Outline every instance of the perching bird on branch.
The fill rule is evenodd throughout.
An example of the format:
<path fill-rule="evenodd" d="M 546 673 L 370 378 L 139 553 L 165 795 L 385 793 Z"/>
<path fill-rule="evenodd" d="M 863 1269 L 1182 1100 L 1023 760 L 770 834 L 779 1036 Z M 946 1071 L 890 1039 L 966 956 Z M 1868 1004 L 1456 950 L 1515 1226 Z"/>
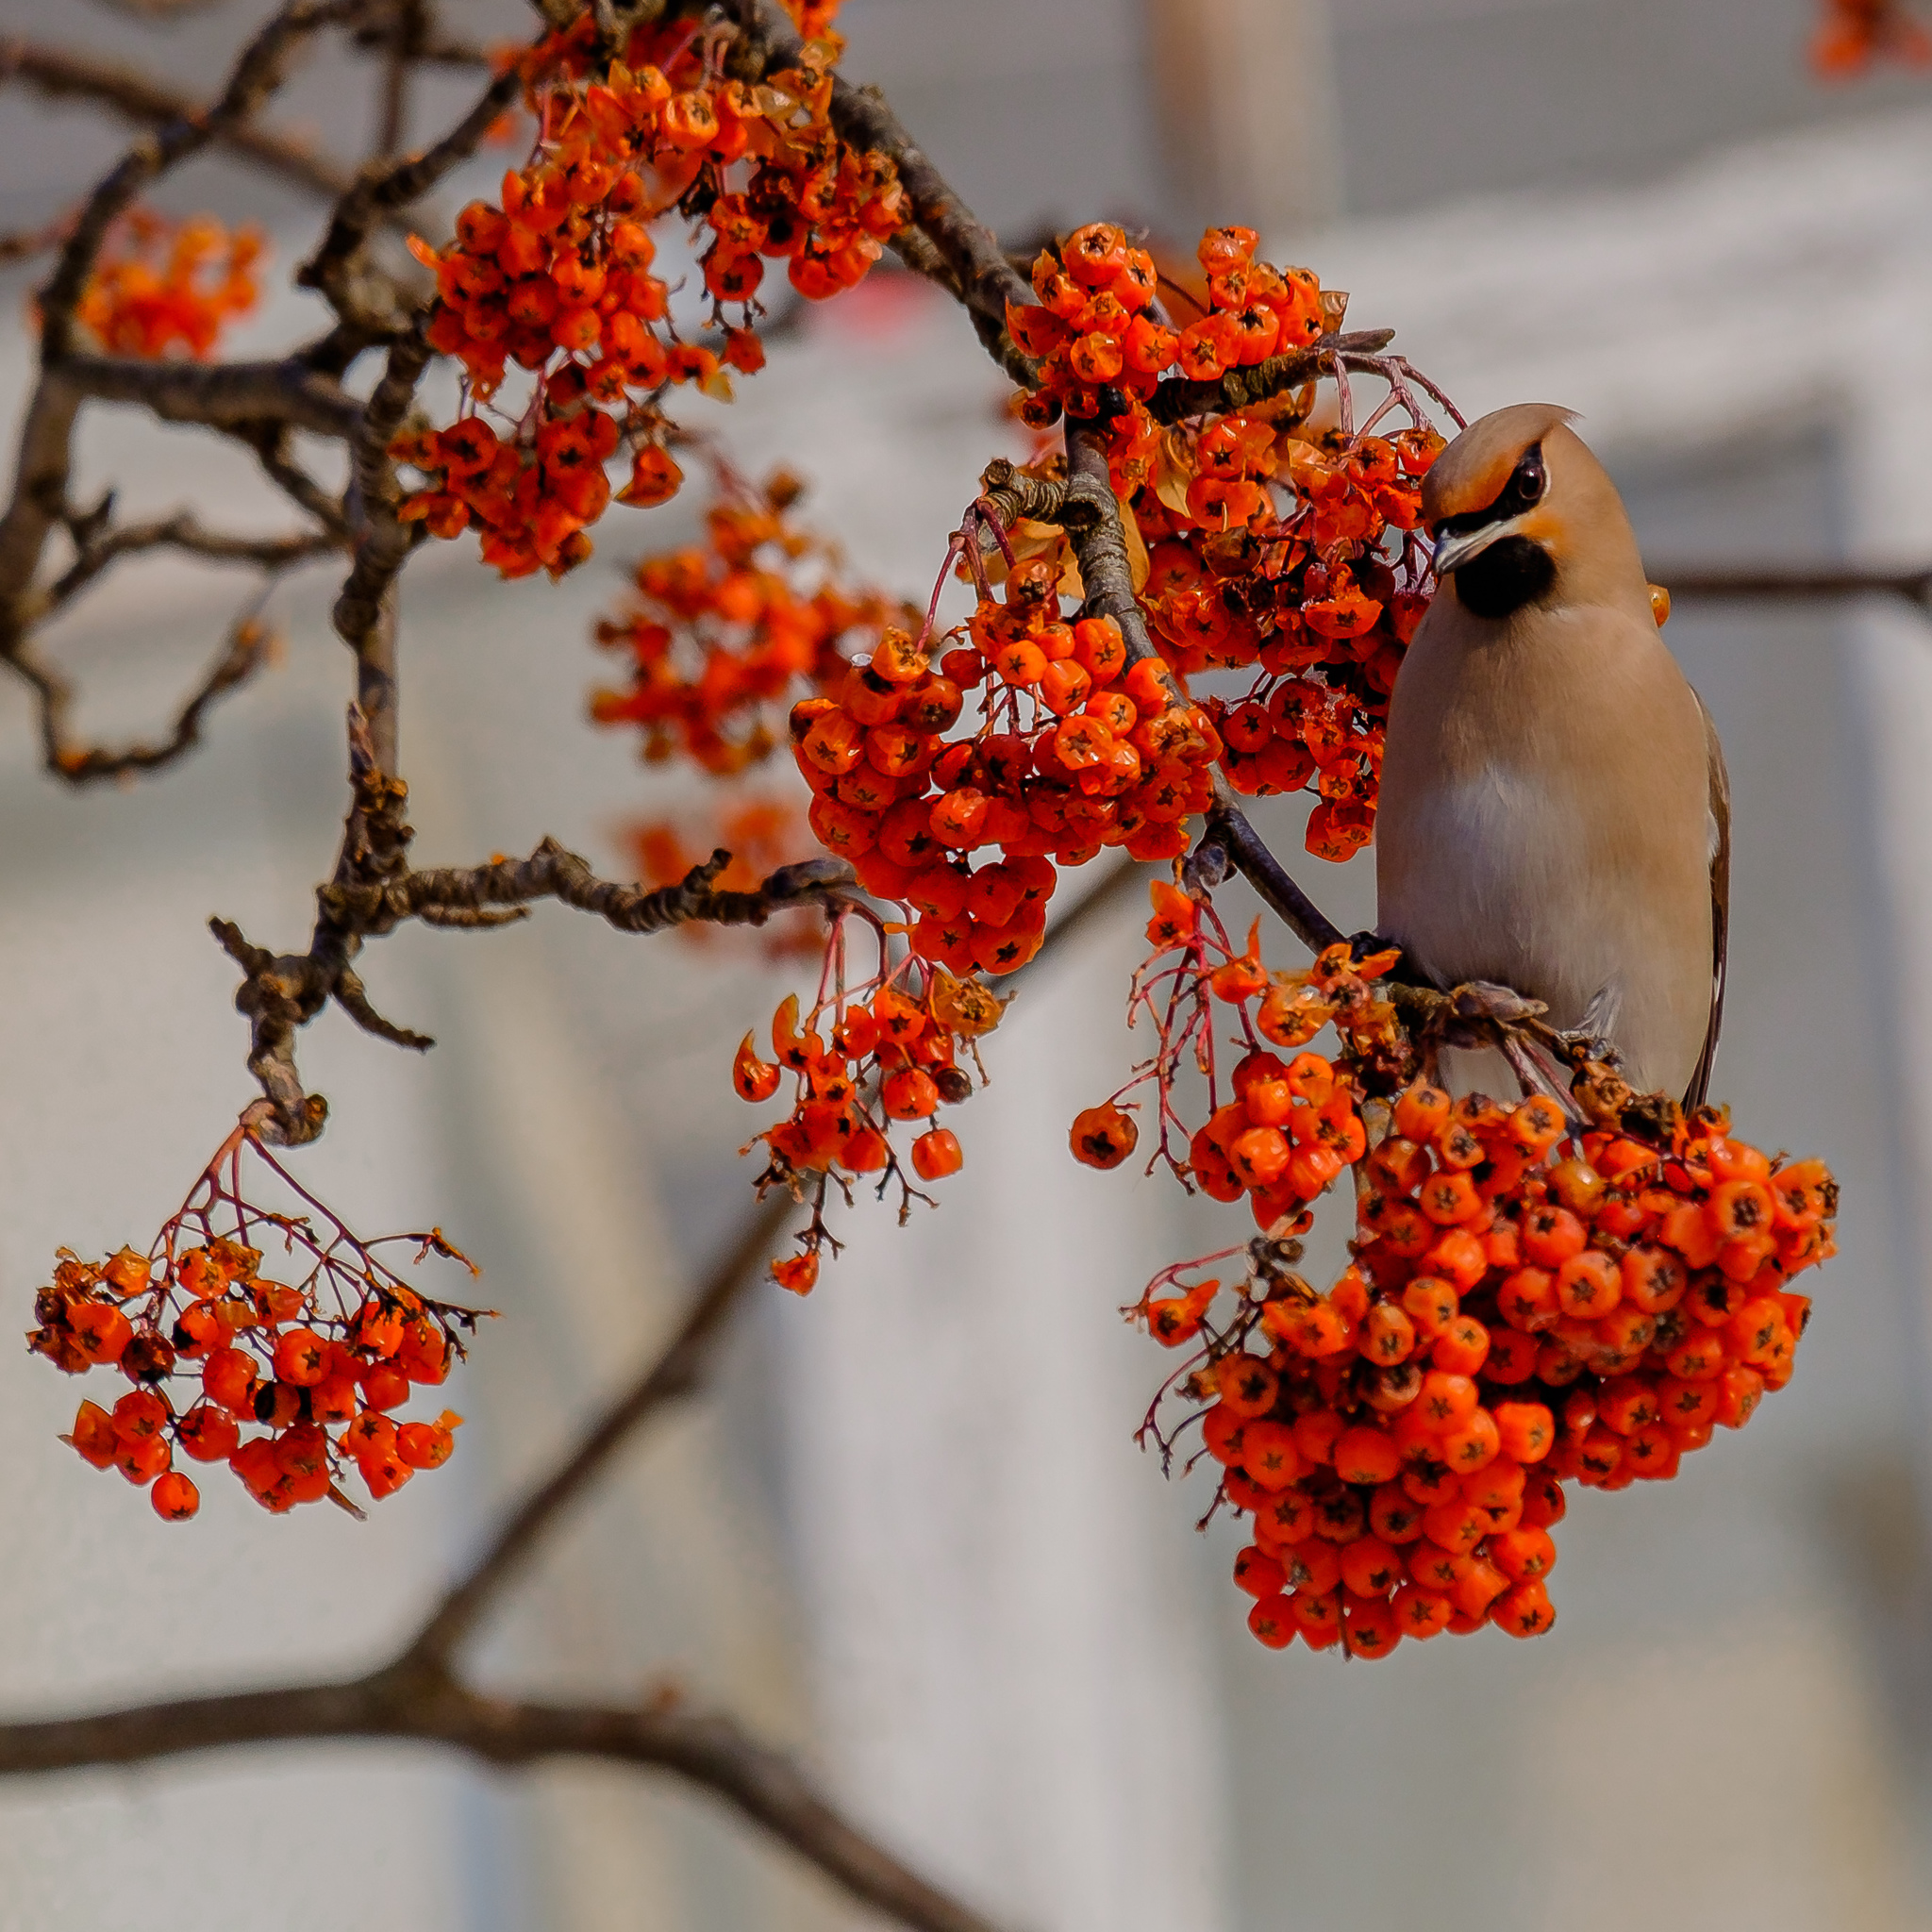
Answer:
<path fill-rule="evenodd" d="M 1559 407 L 1525 403 L 1482 417 L 1447 447 L 1426 475 L 1422 497 L 1441 585 L 1407 652 L 1391 698 L 1377 824 L 1378 929 L 1442 988 L 1487 979 L 1547 1003 L 1551 1024 L 1613 1043 L 1634 1086 L 1703 1100 L 1722 1014 L 1729 860 L 1729 788 L 1714 724 L 1661 639 L 1634 535 L 1616 489 Z"/>

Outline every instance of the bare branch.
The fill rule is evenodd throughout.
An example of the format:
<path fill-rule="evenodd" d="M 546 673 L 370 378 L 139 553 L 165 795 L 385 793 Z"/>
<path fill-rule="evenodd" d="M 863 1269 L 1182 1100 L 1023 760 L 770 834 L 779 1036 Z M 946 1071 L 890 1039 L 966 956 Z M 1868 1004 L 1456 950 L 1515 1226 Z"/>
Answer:
<path fill-rule="evenodd" d="M 919 1932 L 993 1932 L 989 1923 L 934 1887 L 845 1821 L 788 1759 L 749 1737 L 728 1715 L 690 1710 L 675 1698 L 659 1697 L 639 1709 L 549 1706 L 480 1695 L 451 1674 L 454 1655 L 542 1541 L 652 1418 L 701 1385 L 793 1206 L 783 1195 L 751 1208 L 740 1234 L 693 1299 L 671 1339 L 625 1391 L 602 1411 L 518 1505 L 393 1663 L 360 1679 L 172 1701 L 75 1718 L 0 1725 L 0 1775 L 139 1762 L 232 1745 L 352 1737 L 441 1743 L 506 1767 L 558 1757 L 583 1757 L 665 1770 L 715 1793 L 863 1901 Z M 1139 880 L 1140 867 L 1121 858 L 1050 928 L 1028 976 L 1060 958 Z M 250 975 L 268 974 L 277 963 L 228 925 L 220 936 Z"/>
<path fill-rule="evenodd" d="M 203 111 L 202 102 L 158 83 L 143 73 L 72 50 L 19 40 L 0 42 L 0 83 L 16 79 L 47 99 L 85 99 L 108 107 L 134 125 L 158 127 L 190 120 Z M 299 141 L 247 123 L 224 126 L 216 137 L 220 145 L 291 184 L 333 199 L 354 187 L 354 175 L 345 166 L 315 154 Z"/>
<path fill-rule="evenodd" d="M 778 1191 L 756 1206 L 662 1351 L 568 1448 L 554 1467 L 506 1517 L 484 1550 L 444 1598 L 403 1653 L 403 1664 L 448 1667 L 464 1640 L 552 1527 L 602 1475 L 614 1458 L 662 1408 L 695 1391 L 702 1383 L 731 1317 L 760 1277 L 763 1265 L 796 1208 L 788 1195 Z"/>
<path fill-rule="evenodd" d="M 297 47 L 317 31 L 352 14 L 356 0 L 288 0 L 245 46 L 218 102 L 205 110 L 193 108 L 137 139 L 120 164 L 96 186 L 69 234 L 54 274 L 40 294 L 42 365 L 58 361 L 71 353 L 74 310 L 108 227 L 158 176 L 247 121 L 282 83 Z"/>
<path fill-rule="evenodd" d="M 372 163 L 337 203 L 327 234 L 315 256 L 296 272 L 296 283 L 326 292 L 340 310 L 358 315 L 371 305 L 366 291 L 349 286 L 354 264 L 373 225 L 427 194 L 445 175 L 475 155 L 488 130 L 521 93 L 521 76 L 513 70 L 496 76 L 458 125 L 419 157 L 396 162 Z M 397 313 L 396 326 L 407 320 Z"/>
<path fill-rule="evenodd" d="M 306 532 L 273 538 L 245 538 L 208 531 L 186 509 L 165 519 L 122 525 L 83 539 L 76 560 L 46 591 L 45 609 L 58 609 L 121 558 L 158 549 L 172 549 L 212 562 L 242 563 L 277 575 L 342 548 L 340 538 L 323 533 Z"/>
<path fill-rule="evenodd" d="M 732 857 L 721 848 L 676 885 L 653 890 L 599 879 L 585 859 L 546 837 L 525 860 L 502 859 L 481 867 L 410 871 L 387 883 L 325 886 L 317 895 L 325 913 L 366 936 L 382 936 L 406 919 L 495 907 L 520 907 L 546 897 L 594 914 L 622 932 L 650 934 L 688 922 L 762 926 L 774 913 L 824 901 L 857 886 L 851 867 L 843 860 L 824 857 L 781 868 L 752 891 L 718 891 L 714 883 Z"/>
<path fill-rule="evenodd" d="M 211 10 L 225 4 L 227 0 L 95 0 L 95 4 L 132 18 L 164 22 Z"/>
<path fill-rule="evenodd" d="M 299 42 L 351 10 L 353 0 L 290 0 L 245 45 L 216 105 L 204 111 L 192 108 L 140 137 L 121 161 L 96 187 L 66 233 L 54 272 L 41 291 L 41 375 L 29 403 L 17 454 L 14 491 L 0 523 L 0 657 L 35 687 L 44 709 L 62 693 L 59 679 L 30 657 L 27 627 L 34 614 L 31 585 L 48 537 L 69 502 L 72 428 L 85 391 L 66 378 L 65 365 L 73 361 L 75 309 L 111 223 L 164 171 L 246 123 L 280 83 Z M 138 364 L 140 390 L 120 391 L 120 366 L 114 358 L 85 358 L 100 393 L 128 393 L 141 400 L 147 385 L 178 397 L 180 376 L 161 373 L 174 365 Z M 313 396 L 306 376 L 294 384 L 304 416 Z M 297 413 L 296 403 L 268 410 L 270 417 Z"/>
<path fill-rule="evenodd" d="M 1658 565 L 1654 573 L 1674 599 L 1712 601 L 1776 601 L 1841 600 L 1869 595 L 1894 595 L 1932 611 L 1932 568 L 1838 567 L 1781 569 L 1770 566 L 1736 570 L 1677 569 Z"/>
<path fill-rule="evenodd" d="M 400 492 L 389 450 L 431 356 L 420 318 L 415 329 L 391 346 L 384 375 L 365 408 L 351 447 L 350 507 L 357 538 L 356 562 L 331 612 L 335 629 L 357 656 L 358 701 L 379 769 L 396 771 L 398 737 L 396 578 L 421 532 L 396 518 Z"/>
<path fill-rule="evenodd" d="M 438 1673 L 391 1669 L 353 1680 L 177 1700 L 108 1713 L 0 1726 L 0 1776 L 111 1764 L 135 1764 L 227 1746 L 349 1738 L 409 1740 L 446 1746 L 507 1769 L 561 1757 L 591 1758 L 665 1771 L 705 1789 L 782 1841 L 859 1900 L 919 1932 L 994 1932 L 990 1923 L 939 1890 L 851 1824 L 789 1758 L 758 1740 L 725 1714 L 691 1708 L 672 1695 L 634 1707 L 552 1705 L 486 1696 Z"/>
<path fill-rule="evenodd" d="M 374 151 L 379 157 L 393 156 L 404 147 L 408 128 L 409 82 L 413 66 L 419 58 L 428 22 L 427 0 L 394 0 L 391 21 L 379 37 L 382 49 L 380 115 Z"/>
<path fill-rule="evenodd" d="M 235 1004 L 252 1022 L 248 1066 L 275 1109 L 272 1137 L 288 1145 L 315 1139 L 326 1120 L 326 1103 L 304 1092 L 293 1057 L 296 1036 L 333 998 L 364 1028 L 401 1044 L 424 1048 L 432 1042 L 376 1015 L 351 967 L 366 940 L 385 936 L 411 918 L 435 925 L 472 927 L 500 924 L 534 902 L 549 897 L 602 918 L 621 931 L 651 934 L 683 923 L 762 925 L 774 912 L 834 900 L 856 885 L 850 866 L 825 858 L 782 868 L 753 891 L 719 891 L 715 883 L 730 858 L 721 850 L 677 885 L 649 891 L 599 878 L 584 859 L 546 838 L 525 860 L 504 859 L 475 868 L 410 869 L 407 854 L 414 833 L 405 819 L 408 787 L 381 765 L 367 723 L 352 706 L 350 730 L 352 799 L 334 877 L 317 889 L 317 919 L 308 952 L 278 956 L 252 943 L 227 920 L 211 920 L 211 931 L 245 974 Z"/>
<path fill-rule="evenodd" d="M 334 381 L 310 370 L 296 357 L 269 361 L 201 363 L 179 360 L 78 356 L 62 360 L 53 377 L 79 397 L 141 405 L 163 420 L 225 429 L 262 423 L 278 423 L 333 439 L 353 437 L 361 420 L 361 407 Z"/>
<path fill-rule="evenodd" d="M 62 680 L 50 679 L 40 687 L 43 741 L 47 768 L 75 786 L 158 770 L 171 764 L 199 743 L 203 716 L 216 700 L 246 681 L 269 658 L 274 635 L 258 620 L 250 616 L 233 626 L 222 651 L 185 701 L 167 738 L 154 741 L 140 741 L 119 748 L 72 746 L 65 739 L 65 721 L 71 694 Z"/>
<path fill-rule="evenodd" d="M 625 1391 L 613 1400 L 510 1512 L 459 1582 L 453 1587 L 403 1654 L 402 1666 L 449 1667 L 463 1641 L 538 1545 L 647 1423 L 667 1406 L 699 1389 L 709 1371 L 729 1322 L 755 1283 L 795 1207 L 790 1197 L 779 1192 L 750 1209 L 738 1235 L 690 1305 L 672 1339 Z M 1139 865 L 1122 857 L 1050 927 L 1025 976 L 1029 978 L 1069 952 L 1099 920 L 1120 904 L 1140 876 Z"/>

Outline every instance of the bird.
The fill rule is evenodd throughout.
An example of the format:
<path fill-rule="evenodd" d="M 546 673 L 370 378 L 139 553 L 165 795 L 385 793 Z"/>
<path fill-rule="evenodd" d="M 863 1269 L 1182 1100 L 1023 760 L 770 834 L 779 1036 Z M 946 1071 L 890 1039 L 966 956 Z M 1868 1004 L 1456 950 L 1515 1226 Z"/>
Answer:
<path fill-rule="evenodd" d="M 1632 1088 L 1704 1104 L 1722 1020 L 1727 941 L 1730 852 L 1730 788 L 1714 722 L 1663 641 L 1634 532 L 1615 486 L 1560 406 L 1528 403 L 1503 408 L 1474 422 L 1441 451 L 1423 480 L 1422 517 L 1432 539 L 1438 589 L 1401 664 L 1390 702 L 1375 841 L 1379 934 L 1441 989 L 1488 980 L 1546 1004 L 1548 1024 L 1613 1047 Z M 1466 1091 L 1474 1068 L 1457 1053 L 1444 1074 Z"/>

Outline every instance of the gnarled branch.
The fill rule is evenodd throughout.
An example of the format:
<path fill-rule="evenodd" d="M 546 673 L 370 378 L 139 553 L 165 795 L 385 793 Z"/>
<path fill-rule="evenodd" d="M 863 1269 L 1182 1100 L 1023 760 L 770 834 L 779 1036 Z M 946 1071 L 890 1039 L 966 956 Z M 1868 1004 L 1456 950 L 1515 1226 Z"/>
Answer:
<path fill-rule="evenodd" d="M 1251 408 L 1290 389 L 1297 388 L 1336 368 L 1338 359 L 1371 356 L 1393 340 L 1393 329 L 1324 334 L 1308 347 L 1269 358 L 1246 368 L 1237 368 L 1213 380 L 1195 381 L 1175 377 L 1158 382 L 1145 407 L 1158 423 L 1172 424 L 1199 414 L 1230 412 Z"/>
<path fill-rule="evenodd" d="M 726 1714 L 690 1707 L 674 1695 L 631 1707 L 558 1705 L 485 1695 L 438 1670 L 392 1668 L 350 1680 L 182 1699 L 86 1716 L 0 1725 L 0 1775 L 32 1774 L 88 1766 L 135 1764 L 225 1746 L 342 1739 L 412 1740 L 455 1749 L 505 1768 L 566 1757 L 583 1757 L 664 1770 L 710 1792 L 785 1843 L 858 1899 L 920 1932 L 994 1932 L 990 1922 L 941 1890 L 847 1820 L 789 1757 L 758 1740 Z"/>
<path fill-rule="evenodd" d="M 340 538 L 321 532 L 301 532 L 275 538 L 247 538 L 208 530 L 189 510 L 162 519 L 121 525 L 84 539 L 75 562 L 46 591 L 45 609 L 58 609 L 120 558 L 158 549 L 172 549 L 208 561 L 248 565 L 276 575 L 342 548 Z"/>

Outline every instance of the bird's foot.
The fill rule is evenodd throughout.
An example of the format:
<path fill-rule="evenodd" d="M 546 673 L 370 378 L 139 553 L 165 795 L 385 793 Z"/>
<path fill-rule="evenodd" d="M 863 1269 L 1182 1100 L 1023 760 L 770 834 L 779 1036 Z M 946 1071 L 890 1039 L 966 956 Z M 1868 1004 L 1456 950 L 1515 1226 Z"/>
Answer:
<path fill-rule="evenodd" d="M 1443 995 L 1433 1016 L 1433 1025 L 1442 1045 L 1472 1050 L 1493 1046 L 1509 1037 L 1509 1029 L 1541 1018 L 1547 1010 L 1545 1003 L 1526 997 L 1501 983 L 1477 980 L 1460 984 Z"/>
<path fill-rule="evenodd" d="M 1621 1069 L 1623 1062 L 1620 1051 L 1608 1038 L 1580 1031 L 1554 1031 L 1552 1038 L 1556 1050 L 1574 1067 L 1593 1063 L 1614 1069 Z"/>

